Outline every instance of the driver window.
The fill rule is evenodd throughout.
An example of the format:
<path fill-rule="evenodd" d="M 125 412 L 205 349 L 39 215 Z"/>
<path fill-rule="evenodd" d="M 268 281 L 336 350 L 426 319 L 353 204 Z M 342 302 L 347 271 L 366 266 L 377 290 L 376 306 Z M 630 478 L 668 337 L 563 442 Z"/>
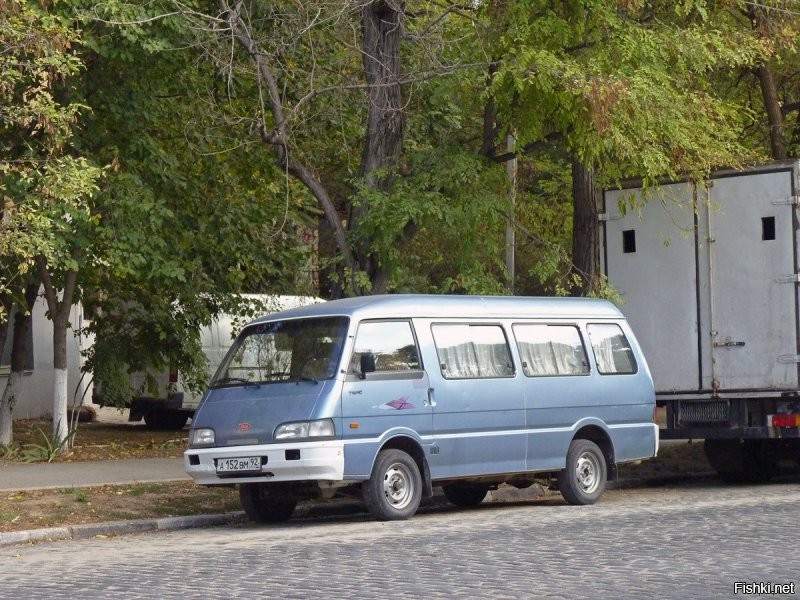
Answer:
<path fill-rule="evenodd" d="M 354 350 L 350 363 L 350 373 L 360 373 L 360 358 L 362 354 L 372 353 L 375 359 L 375 372 L 400 372 L 417 370 L 421 369 L 418 350 L 409 321 L 376 321 L 374 322 L 362 322 L 359 327 L 355 342 Z"/>

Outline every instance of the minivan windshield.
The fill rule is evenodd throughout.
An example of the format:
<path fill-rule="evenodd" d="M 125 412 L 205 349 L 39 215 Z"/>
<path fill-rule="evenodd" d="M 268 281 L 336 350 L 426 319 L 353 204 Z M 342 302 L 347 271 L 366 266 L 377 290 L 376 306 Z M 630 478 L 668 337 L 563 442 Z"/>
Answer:
<path fill-rule="evenodd" d="M 334 378 L 340 359 L 349 321 L 347 317 L 325 317 L 266 322 L 247 327 L 237 338 L 211 382 L 209 387 L 248 385 L 292 381 L 313 381 Z"/>

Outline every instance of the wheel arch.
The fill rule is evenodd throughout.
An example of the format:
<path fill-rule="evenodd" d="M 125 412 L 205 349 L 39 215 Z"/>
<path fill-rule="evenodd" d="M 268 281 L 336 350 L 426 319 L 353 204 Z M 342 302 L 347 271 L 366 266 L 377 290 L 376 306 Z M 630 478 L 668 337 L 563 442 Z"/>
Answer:
<path fill-rule="evenodd" d="M 576 431 L 573 440 L 579 439 L 583 439 L 591 441 L 599 447 L 603 454 L 606 462 L 607 478 L 608 481 L 616 481 L 618 478 L 618 471 L 615 457 L 615 453 L 612 440 L 607 431 L 598 425 L 585 425 Z"/>
<path fill-rule="evenodd" d="M 429 466 L 423 449 L 419 442 L 411 437 L 404 435 L 396 435 L 385 441 L 379 449 L 378 453 L 384 450 L 391 449 L 395 449 L 400 450 L 411 456 L 417 465 L 422 479 L 423 485 L 422 496 L 428 498 L 433 495 L 431 478 Z M 377 452 L 375 458 L 377 460 Z"/>

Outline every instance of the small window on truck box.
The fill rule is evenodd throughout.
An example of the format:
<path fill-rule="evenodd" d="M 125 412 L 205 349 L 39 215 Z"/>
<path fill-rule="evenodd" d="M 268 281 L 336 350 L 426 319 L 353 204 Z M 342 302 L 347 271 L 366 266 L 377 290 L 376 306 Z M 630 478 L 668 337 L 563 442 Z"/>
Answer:
<path fill-rule="evenodd" d="M 530 377 L 547 376 L 584 375 L 589 373 L 588 360 L 581 336 L 576 326 L 568 325 L 526 324 L 514 324 L 513 330 L 522 363 L 522 368 L 525 375 Z"/>
<path fill-rule="evenodd" d="M 442 375 L 447 379 L 488 378 L 513 377 L 515 373 L 509 347 L 502 327 L 497 325 L 441 324 L 433 324 L 432 330 Z"/>
<path fill-rule="evenodd" d="M 618 324 L 588 324 L 587 329 L 593 350 L 599 374 L 631 374 L 636 373 L 637 367 L 630 344 Z"/>

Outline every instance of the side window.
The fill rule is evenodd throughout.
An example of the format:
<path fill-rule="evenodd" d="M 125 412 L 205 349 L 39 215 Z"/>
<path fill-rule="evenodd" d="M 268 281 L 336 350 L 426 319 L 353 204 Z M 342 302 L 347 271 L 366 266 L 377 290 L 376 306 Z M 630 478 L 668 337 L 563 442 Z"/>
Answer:
<path fill-rule="evenodd" d="M 442 375 L 447 379 L 514 377 L 514 370 L 509 348 L 502 327 L 494 325 L 434 324 L 432 330 Z"/>
<path fill-rule="evenodd" d="M 577 327 L 569 325 L 518 324 L 513 326 L 514 333 L 522 362 L 522 368 L 525 375 L 531 377 L 536 376 L 585 375 L 589 373 L 588 361 L 581 337 Z"/>
<path fill-rule="evenodd" d="M 587 328 L 598 370 L 602 374 L 634 374 L 637 370 L 637 366 L 627 339 L 619 326 L 615 324 L 589 324 Z"/>
<path fill-rule="evenodd" d="M 354 349 L 350 365 L 350 372 L 360 372 L 360 356 L 365 353 L 372 353 L 375 358 L 375 366 L 376 372 L 395 372 L 417 370 L 421 368 L 418 349 L 409 321 L 367 321 L 360 324 L 357 332 Z"/>

